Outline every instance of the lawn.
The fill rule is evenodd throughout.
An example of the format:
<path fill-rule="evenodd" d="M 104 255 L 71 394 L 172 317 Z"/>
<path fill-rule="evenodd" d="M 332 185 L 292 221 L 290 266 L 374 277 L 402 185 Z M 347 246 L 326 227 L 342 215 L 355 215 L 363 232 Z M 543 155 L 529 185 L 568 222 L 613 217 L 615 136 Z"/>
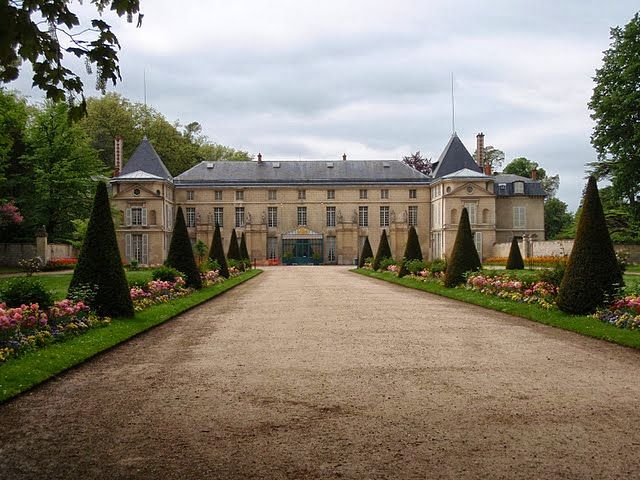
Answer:
<path fill-rule="evenodd" d="M 165 303 L 152 306 L 136 313 L 135 318 L 114 318 L 109 326 L 96 328 L 62 342 L 52 344 L 25 354 L 0 365 L 0 403 L 5 401 L 84 361 L 182 313 L 260 274 L 262 270 L 250 270 L 242 274 L 220 283 L 207 287 L 187 296 Z M 150 274 L 150 272 L 130 272 L 135 277 L 142 273 Z M 63 281 L 59 280 L 61 286 Z"/>
<path fill-rule="evenodd" d="M 640 273 L 640 264 L 636 265 L 628 265 L 627 268 L 627 272 L 629 272 Z"/>
<path fill-rule="evenodd" d="M 421 281 L 412 279 L 408 277 L 400 278 L 390 272 L 376 272 L 364 269 L 355 269 L 354 272 L 378 279 L 431 293 L 531 320 L 541 323 L 626 346 L 640 349 L 640 331 L 633 331 L 619 328 L 605 323 L 593 317 L 568 315 L 556 309 L 547 310 L 537 305 L 520 303 L 473 291 L 462 288 L 448 288 L 436 281 Z"/>
<path fill-rule="evenodd" d="M 65 273 L 61 274 L 37 274 L 32 276 L 41 281 L 47 290 L 51 291 L 54 298 L 54 300 L 60 300 L 65 298 L 72 277 L 72 273 Z M 136 281 L 147 281 L 151 280 L 151 270 L 142 270 L 138 271 L 127 271 L 126 274 L 129 282 Z M 0 280 L 0 289 L 2 288 L 2 284 L 12 277 L 2 277 Z"/>

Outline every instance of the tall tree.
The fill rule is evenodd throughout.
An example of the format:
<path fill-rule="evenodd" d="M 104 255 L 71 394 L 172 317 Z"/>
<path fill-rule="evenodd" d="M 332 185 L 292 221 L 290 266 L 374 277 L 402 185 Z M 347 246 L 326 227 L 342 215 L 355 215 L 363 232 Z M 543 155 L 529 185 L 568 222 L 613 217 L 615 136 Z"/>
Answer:
<path fill-rule="evenodd" d="M 432 165 L 431 160 L 426 158 L 422 156 L 420 151 L 416 151 L 416 152 L 404 157 L 403 158 L 403 162 L 418 171 L 426 175 L 430 175 L 432 172 Z"/>
<path fill-rule="evenodd" d="M 537 177 L 549 198 L 555 197 L 560 182 L 559 175 L 548 176 L 546 170 L 538 165 L 539 164 L 524 157 L 517 157 L 504 167 L 503 173 L 513 174 L 528 178 L 532 177 L 532 171 L 536 171 Z"/>
<path fill-rule="evenodd" d="M 104 183 L 100 182 L 97 187 L 86 235 L 69 288 L 70 292 L 79 288 L 88 287 L 94 290 L 95 295 L 91 305 L 100 315 L 133 317 L 134 313 L 130 292 L 121 259 L 117 242 L 114 225 L 112 220 L 107 189 Z"/>
<path fill-rule="evenodd" d="M 600 199 L 595 178 L 591 175 L 586 188 L 575 240 L 559 290 L 557 302 L 558 307 L 563 311 L 574 314 L 584 314 L 593 312 L 596 308 L 604 304 L 608 298 L 623 284 L 622 274 L 618 265 L 612 243 L 606 224 L 604 213 Z"/>
<path fill-rule="evenodd" d="M 84 86 L 80 76 L 63 64 L 64 54 L 72 54 L 84 61 L 89 75 L 95 70 L 97 88 L 104 91 L 107 81 L 114 83 L 121 80 L 118 55 L 120 44 L 110 25 L 100 18 L 104 10 L 108 9 L 121 17 L 125 15 L 130 23 L 133 19 L 133 15 L 137 14 L 137 27 L 141 26 L 142 15 L 139 11 L 139 0 L 90 0 L 97 11 L 98 17 L 91 20 L 89 24 L 81 25 L 79 17 L 69 9 L 70 0 L 34 0 L 30 1 L 5 1 L 0 3 L 0 76 L 1 82 L 10 82 L 18 77 L 22 62 L 29 62 L 33 71 L 33 85 L 46 92 L 47 98 L 56 101 L 68 100 L 72 105 L 68 112 L 74 118 L 78 118 L 85 112 Z M 59 36 L 65 40 L 60 41 Z"/>
<path fill-rule="evenodd" d="M 173 230 L 166 261 L 166 265 L 179 271 L 185 275 L 185 286 L 199 289 L 203 286 L 199 271 L 194 256 L 185 221 L 183 212 L 181 207 L 178 207 L 176 219 Z"/>
<path fill-rule="evenodd" d="M 568 205 L 557 198 L 550 198 L 545 201 L 544 208 L 544 218 L 545 236 L 547 240 L 554 240 L 558 234 L 569 227 L 572 224 L 574 216 L 568 211 Z"/>
<path fill-rule="evenodd" d="M 225 278 L 229 278 L 229 273 L 227 261 L 224 252 L 224 248 L 222 243 L 222 239 L 219 225 L 216 223 L 213 237 L 211 246 L 209 252 L 209 257 L 212 261 L 216 261 L 220 267 L 219 274 Z"/>
<path fill-rule="evenodd" d="M 484 147 L 484 162 L 489 164 L 492 169 L 496 169 L 501 166 L 505 159 L 505 155 L 503 151 L 496 148 L 490 145 Z M 478 161 L 478 153 L 476 148 L 473 155 L 474 160 Z"/>
<path fill-rule="evenodd" d="M 596 70 L 594 90 L 589 105 L 595 125 L 590 141 L 598 153 L 598 161 L 589 165 L 597 178 L 607 178 L 611 180 L 614 191 L 628 204 L 635 219 L 640 221 L 640 121 L 638 112 L 640 112 L 640 89 L 638 85 L 640 74 L 640 12 L 637 12 L 624 28 L 615 27 L 610 30 L 610 48 L 605 50 L 602 67 Z"/>
<path fill-rule="evenodd" d="M 91 207 L 92 192 L 95 187 L 94 177 L 106 173 L 88 138 L 78 126 L 68 121 L 68 107 L 64 102 L 56 103 L 48 102 L 43 109 L 36 113 L 26 132 L 26 153 L 21 161 L 24 170 L 29 174 L 18 180 L 20 184 L 21 207 L 30 228 L 44 224 L 51 239 L 70 239 L 73 231 L 72 219 L 88 218 Z"/>

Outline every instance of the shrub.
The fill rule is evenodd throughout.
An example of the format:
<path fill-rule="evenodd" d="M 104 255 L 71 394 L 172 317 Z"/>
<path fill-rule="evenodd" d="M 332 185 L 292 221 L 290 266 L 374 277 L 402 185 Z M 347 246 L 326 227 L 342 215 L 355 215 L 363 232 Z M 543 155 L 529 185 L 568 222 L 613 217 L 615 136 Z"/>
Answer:
<path fill-rule="evenodd" d="M 414 226 L 410 226 L 408 233 L 408 236 L 402 261 L 400 263 L 400 268 L 398 274 L 399 278 L 406 275 L 410 272 L 406 264 L 411 261 L 417 260 L 421 261 L 423 258 L 418 236 Z"/>
<path fill-rule="evenodd" d="M 367 260 L 373 257 L 373 252 L 367 235 L 365 239 L 361 253 L 359 259 L 358 268 L 363 268 L 365 263 L 372 263 Z"/>
<path fill-rule="evenodd" d="M 427 262 L 426 262 L 422 260 L 416 260 L 418 259 L 414 260 L 409 260 L 405 262 L 405 268 L 407 269 L 408 273 L 415 275 L 424 270 L 427 269 Z"/>
<path fill-rule="evenodd" d="M 187 287 L 199 289 L 202 288 L 202 282 L 199 270 L 197 266 L 183 213 L 182 208 L 178 206 L 177 213 L 167 257 L 165 265 L 173 268 L 184 274 L 185 283 Z M 170 280 L 174 282 L 175 278 Z"/>
<path fill-rule="evenodd" d="M 610 297 L 623 285 L 622 274 L 619 267 L 608 230 L 595 179 L 592 175 L 588 181 L 583 200 L 583 207 L 577 227 L 575 242 L 560 286 L 557 304 L 562 311 L 573 314 L 585 314 L 592 313 Z"/>
<path fill-rule="evenodd" d="M 243 232 L 241 236 L 239 251 L 240 249 L 240 258 L 246 262 L 244 263 L 250 265 L 250 256 L 247 248 L 246 241 L 245 233 Z"/>
<path fill-rule="evenodd" d="M 131 259 L 128 265 L 128 269 L 132 271 L 136 271 L 139 270 L 139 263 L 137 260 L 133 259 Z"/>
<path fill-rule="evenodd" d="M 466 272 L 480 270 L 481 264 L 475 245 L 471 231 L 468 213 L 466 208 L 463 208 L 459 225 L 451 256 L 447 266 L 444 282 L 445 287 L 453 287 L 466 282 L 465 275 Z"/>
<path fill-rule="evenodd" d="M 71 301 L 75 303 L 82 302 L 87 305 L 91 305 L 94 303 L 97 290 L 97 285 L 87 284 L 80 284 L 68 289 L 66 298 Z"/>
<path fill-rule="evenodd" d="M 428 269 L 432 274 L 446 272 L 447 268 L 447 264 L 446 259 L 436 259 L 429 264 Z"/>
<path fill-rule="evenodd" d="M 380 261 L 379 268 L 381 271 L 385 271 L 389 269 L 390 266 L 394 266 L 397 264 L 396 263 L 393 258 L 384 258 Z"/>
<path fill-rule="evenodd" d="M 214 261 L 217 261 L 220 267 L 219 270 L 220 275 L 227 279 L 230 276 L 226 259 L 223 248 L 221 235 L 220 228 L 218 224 L 216 224 L 213 237 L 212 242 L 209 253 L 209 258 Z"/>
<path fill-rule="evenodd" d="M 518 242 L 517 237 L 514 236 L 512 240 L 511 246 L 508 259 L 506 265 L 506 270 L 520 270 L 524 269 L 524 263 L 523 258 L 521 254 Z"/>
<path fill-rule="evenodd" d="M 208 259 L 200 265 L 200 269 L 202 273 L 205 273 L 211 271 L 220 271 L 220 266 L 219 262 L 215 260 Z"/>
<path fill-rule="evenodd" d="M 72 290 L 80 285 L 96 285 L 96 293 L 92 306 L 99 316 L 120 316 L 131 317 L 135 314 L 116 238 L 106 185 L 103 181 L 98 184 L 87 232 L 69 288 Z"/>
<path fill-rule="evenodd" d="M 180 271 L 174 268 L 167 266 L 162 266 L 153 270 L 151 274 L 153 280 L 160 280 L 164 281 L 175 282 L 176 277 L 181 277 L 184 275 Z"/>
<path fill-rule="evenodd" d="M 391 250 L 388 241 L 387 237 L 386 230 L 383 230 L 381 236 L 377 251 L 372 266 L 373 270 L 377 270 L 381 268 L 381 263 L 383 259 L 392 258 Z"/>
<path fill-rule="evenodd" d="M 240 252 L 239 248 L 237 235 L 235 229 L 233 229 L 231 235 L 229 246 L 227 253 L 227 260 L 241 260 Z"/>
<path fill-rule="evenodd" d="M 43 285 L 38 279 L 31 277 L 17 277 L 9 280 L 3 285 L 0 294 L 2 300 L 8 307 L 15 308 L 19 307 L 24 304 L 29 305 L 37 303 L 42 310 L 48 309 L 53 303 L 52 294 L 47 291 Z"/>
<path fill-rule="evenodd" d="M 23 259 L 18 262 L 19 267 L 26 272 L 27 276 L 30 276 L 40 271 L 43 267 L 43 262 L 42 258 L 38 257 L 34 257 L 29 259 Z"/>
<path fill-rule="evenodd" d="M 559 287 L 562 281 L 566 268 L 566 261 L 555 263 L 553 267 L 549 269 L 540 270 L 538 274 L 537 274 L 540 281 L 548 283 L 553 285 L 557 288 Z"/>

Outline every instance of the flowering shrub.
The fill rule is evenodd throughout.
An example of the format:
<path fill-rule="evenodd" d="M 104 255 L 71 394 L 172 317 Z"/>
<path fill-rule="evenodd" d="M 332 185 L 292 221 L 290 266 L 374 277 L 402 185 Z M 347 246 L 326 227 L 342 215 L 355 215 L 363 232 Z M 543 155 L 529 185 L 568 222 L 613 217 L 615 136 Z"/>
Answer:
<path fill-rule="evenodd" d="M 397 264 L 393 263 L 386 266 L 386 270 L 397 274 L 399 270 L 399 266 Z"/>
<path fill-rule="evenodd" d="M 0 206 L 0 226 L 4 226 L 16 224 L 20 224 L 24 218 L 20 213 L 18 207 L 16 207 L 13 201 L 10 201 L 1 205 Z"/>
<path fill-rule="evenodd" d="M 220 275 L 218 270 L 211 270 L 201 274 L 203 285 L 208 286 L 218 283 L 222 283 L 226 279 Z"/>
<path fill-rule="evenodd" d="M 466 289 L 503 298 L 522 303 L 537 304 L 544 308 L 549 309 L 555 305 L 555 301 L 557 294 L 557 287 L 547 282 L 541 281 L 525 281 L 518 279 L 511 278 L 507 275 L 499 275 L 491 276 L 486 274 L 473 272 L 467 276 Z"/>
<path fill-rule="evenodd" d="M 640 329 L 640 295 L 628 296 L 615 301 L 606 309 L 598 310 L 595 315 L 600 320 L 620 328 L 635 330 Z"/>
<path fill-rule="evenodd" d="M 165 303 L 173 299 L 187 295 L 194 290 L 185 287 L 185 282 L 182 277 L 176 277 L 175 281 L 159 280 L 152 280 L 143 286 L 134 286 L 130 289 L 130 293 L 134 306 L 134 311 L 139 311 L 159 303 Z"/>
<path fill-rule="evenodd" d="M 89 308 L 82 302 L 74 302 L 68 299 L 57 302 L 46 312 L 41 309 L 38 304 L 21 305 L 20 307 L 8 308 L 5 303 L 0 303 L 0 363 L 25 351 L 39 347 L 68 336 L 77 334 L 96 326 L 109 324 L 110 318 L 100 318 L 89 312 Z"/>

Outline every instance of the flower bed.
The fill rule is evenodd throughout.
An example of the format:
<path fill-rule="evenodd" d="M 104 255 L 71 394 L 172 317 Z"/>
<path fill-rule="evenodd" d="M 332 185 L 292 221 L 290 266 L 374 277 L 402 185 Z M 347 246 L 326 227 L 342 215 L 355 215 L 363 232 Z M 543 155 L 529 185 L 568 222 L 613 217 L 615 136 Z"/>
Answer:
<path fill-rule="evenodd" d="M 57 302 L 46 312 L 40 309 L 38 304 L 24 305 L 13 308 L 7 308 L 6 304 L 0 302 L 0 362 L 29 350 L 51 343 L 70 335 L 76 335 L 90 328 L 110 323 L 110 318 L 100 318 L 89 311 L 89 307 L 82 302 L 76 302 L 67 299 Z"/>
<path fill-rule="evenodd" d="M 595 315 L 598 319 L 604 322 L 615 326 L 621 328 L 632 330 L 640 329 L 640 296 L 636 295 L 632 295 L 617 300 L 611 304 L 609 308 L 598 310 Z"/>
<path fill-rule="evenodd" d="M 143 286 L 135 286 L 130 289 L 131 296 L 134 306 L 134 311 L 140 311 L 153 305 L 161 303 L 165 303 L 173 299 L 181 297 L 193 292 L 194 289 L 186 288 L 184 279 L 181 277 L 176 277 L 174 281 L 156 280 L 152 280 Z"/>
<path fill-rule="evenodd" d="M 554 308 L 558 290 L 555 285 L 542 281 L 524 281 L 512 278 L 505 274 L 492 276 L 481 273 L 472 273 L 467 276 L 465 288 L 485 294 L 507 299 L 522 303 L 537 304 L 547 309 Z"/>
<path fill-rule="evenodd" d="M 72 269 L 77 265 L 77 258 L 60 258 L 58 259 L 53 259 L 48 261 L 41 270 L 50 271 Z"/>
<path fill-rule="evenodd" d="M 524 263 L 527 265 L 545 266 L 568 261 L 566 256 L 541 256 L 539 257 L 530 257 L 524 258 Z M 507 261 L 507 257 L 491 257 L 483 259 L 482 263 L 485 265 L 506 265 Z"/>

